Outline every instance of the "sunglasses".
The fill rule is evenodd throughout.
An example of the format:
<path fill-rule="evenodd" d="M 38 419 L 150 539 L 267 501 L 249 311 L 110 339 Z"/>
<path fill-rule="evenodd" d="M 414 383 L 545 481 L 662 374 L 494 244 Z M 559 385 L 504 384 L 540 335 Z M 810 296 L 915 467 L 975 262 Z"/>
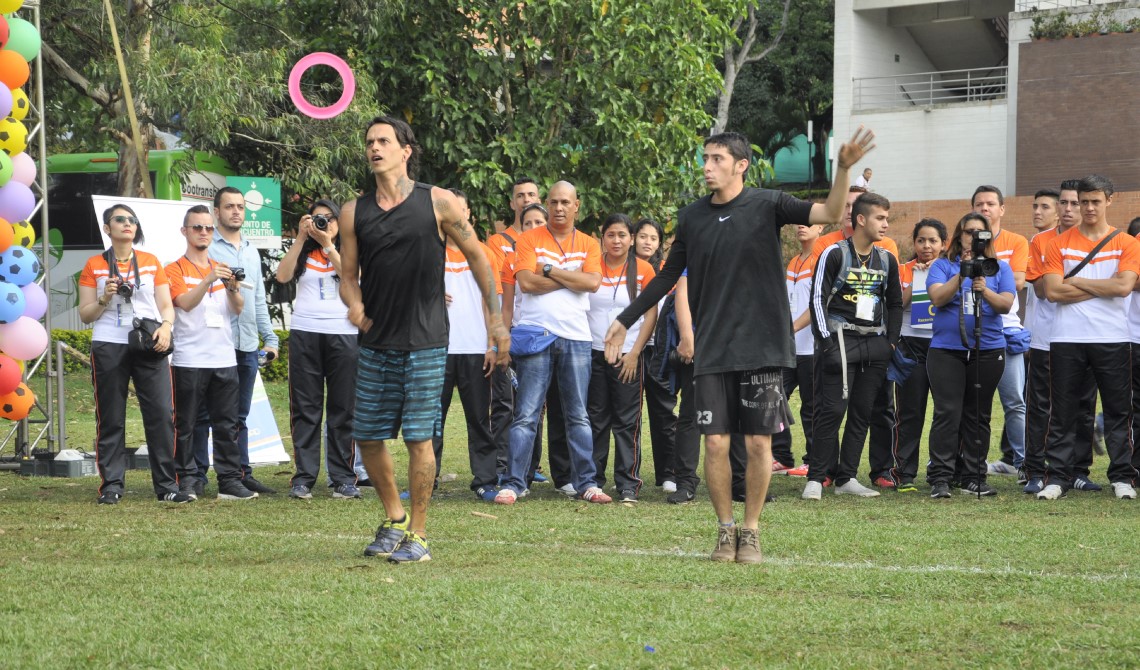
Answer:
<path fill-rule="evenodd" d="M 194 224 L 185 227 L 196 232 L 214 232 L 215 227 L 211 225 Z"/>
<path fill-rule="evenodd" d="M 124 224 L 134 226 L 139 226 L 139 220 L 133 216 L 116 215 L 111 217 L 110 221 L 119 224 Z"/>

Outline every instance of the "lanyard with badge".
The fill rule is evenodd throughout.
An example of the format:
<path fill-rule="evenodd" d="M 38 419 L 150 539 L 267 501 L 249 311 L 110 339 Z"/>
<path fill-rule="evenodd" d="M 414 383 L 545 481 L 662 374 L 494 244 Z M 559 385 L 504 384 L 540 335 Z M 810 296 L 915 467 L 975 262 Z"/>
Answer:
<path fill-rule="evenodd" d="M 224 320 L 219 302 L 214 296 L 214 292 L 211 290 L 212 286 L 207 286 L 205 295 L 203 298 L 205 305 L 205 325 L 209 328 L 221 328 L 224 324 Z M 184 259 L 192 266 L 204 284 L 204 275 L 196 264 L 184 255 Z M 211 270 L 216 266 L 213 260 L 209 260 L 209 267 Z"/>
<path fill-rule="evenodd" d="M 133 250 L 131 254 L 129 274 L 126 278 L 120 274 L 113 249 L 108 249 L 104 254 L 109 270 L 108 281 L 120 280 L 116 296 L 120 299 L 115 301 L 114 319 L 117 327 L 133 327 L 133 321 L 134 313 L 132 301 L 132 296 L 141 286 L 141 280 L 137 258 L 137 254 Z M 128 282 L 128 278 L 133 275 L 134 283 Z"/>
<path fill-rule="evenodd" d="M 611 306 L 607 314 L 607 318 L 609 322 L 613 322 L 624 310 L 624 306 L 619 306 L 616 301 L 616 296 L 622 284 L 621 279 L 628 275 L 624 271 L 628 265 L 624 264 L 618 274 L 612 276 L 608 274 L 609 268 L 603 257 L 601 265 L 604 280 L 613 280 L 613 291 L 611 297 Z"/>
<path fill-rule="evenodd" d="M 323 273 L 317 278 L 319 298 L 320 301 L 329 301 L 340 300 L 338 282 L 339 279 L 335 272 L 331 273 Z M 325 261 L 331 268 L 331 261 L 322 249 L 320 254 L 324 257 Z"/>

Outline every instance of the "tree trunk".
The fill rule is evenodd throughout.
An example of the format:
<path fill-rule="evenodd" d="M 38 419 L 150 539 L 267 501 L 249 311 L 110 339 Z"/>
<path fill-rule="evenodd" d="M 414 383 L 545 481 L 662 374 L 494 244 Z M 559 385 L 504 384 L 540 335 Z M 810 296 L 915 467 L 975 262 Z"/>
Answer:
<path fill-rule="evenodd" d="M 729 116 L 730 107 L 737 74 L 737 69 L 735 63 L 735 55 L 732 48 L 728 46 L 724 53 L 725 60 L 724 87 L 718 98 L 717 112 L 715 124 L 710 133 L 714 135 L 722 132 L 726 129 Z"/>
<path fill-rule="evenodd" d="M 127 197 L 142 197 L 148 191 L 143 186 L 143 179 L 149 180 L 149 150 L 155 146 L 155 128 L 149 120 L 151 116 L 145 93 L 131 85 L 136 114 L 139 119 L 139 137 L 120 136 L 118 186 L 119 195 Z M 135 29 L 126 31 L 131 36 L 131 42 L 124 45 L 124 59 L 129 55 L 136 65 L 131 69 L 132 63 L 128 62 L 128 79 L 136 79 L 130 76 L 133 71 L 144 70 L 148 64 L 151 49 L 152 29 L 152 0 L 134 0 L 128 3 L 128 25 Z M 128 117 L 126 107 L 121 103 L 115 107 L 120 111 L 119 118 Z M 141 147 L 142 157 L 141 166 L 135 144 L 136 140 Z"/>

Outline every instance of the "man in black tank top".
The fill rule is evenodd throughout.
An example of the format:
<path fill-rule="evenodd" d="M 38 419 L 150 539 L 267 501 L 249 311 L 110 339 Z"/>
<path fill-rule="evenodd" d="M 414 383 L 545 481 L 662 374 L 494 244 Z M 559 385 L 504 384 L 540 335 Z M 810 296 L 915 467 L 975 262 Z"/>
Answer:
<path fill-rule="evenodd" d="M 364 554 L 387 557 L 391 562 L 417 562 L 431 560 L 426 539 L 426 519 L 435 477 L 435 462 L 432 439 L 441 432 L 440 396 L 444 375 L 449 330 L 444 297 L 445 235 L 451 237 L 465 254 L 487 305 L 488 351 L 496 352 L 496 364 L 504 367 L 509 359 L 509 336 L 502 321 L 492 270 L 454 195 L 444 189 L 414 182 L 408 175 L 415 171 L 419 148 L 410 127 L 398 118 L 376 117 L 366 129 L 366 154 L 377 188 L 343 206 L 340 221 L 342 270 L 339 295 L 348 308 L 348 319 L 361 330 L 354 432 L 369 477 L 388 515 Z M 384 441 L 395 439 L 401 430 L 409 453 L 410 513 L 405 513 L 394 477 L 394 465 Z"/>

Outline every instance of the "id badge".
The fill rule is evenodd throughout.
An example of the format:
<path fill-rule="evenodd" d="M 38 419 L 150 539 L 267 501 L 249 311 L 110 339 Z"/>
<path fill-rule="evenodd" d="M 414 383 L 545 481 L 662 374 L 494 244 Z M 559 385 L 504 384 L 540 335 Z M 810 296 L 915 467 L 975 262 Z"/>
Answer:
<path fill-rule="evenodd" d="M 131 303 L 123 300 L 116 300 L 116 325 L 119 327 L 133 327 L 133 307 Z"/>
<path fill-rule="evenodd" d="M 209 301 L 206 307 L 205 323 L 208 328 L 221 328 L 224 324 L 224 319 L 220 309 L 211 294 L 208 298 Z"/>
<path fill-rule="evenodd" d="M 968 316 L 974 316 L 974 298 L 970 295 L 971 291 L 963 291 L 961 299 L 961 310 L 963 315 Z"/>
<path fill-rule="evenodd" d="M 793 319 L 798 316 L 797 309 L 797 305 L 796 294 L 794 290 L 788 292 L 790 309 Z"/>
<path fill-rule="evenodd" d="M 875 297 L 870 295 L 858 295 L 856 303 L 856 319 L 867 321 L 872 321 L 874 317 Z"/>
<path fill-rule="evenodd" d="M 319 300 L 324 301 L 339 300 L 339 293 L 336 281 L 331 277 L 318 277 Z"/>

